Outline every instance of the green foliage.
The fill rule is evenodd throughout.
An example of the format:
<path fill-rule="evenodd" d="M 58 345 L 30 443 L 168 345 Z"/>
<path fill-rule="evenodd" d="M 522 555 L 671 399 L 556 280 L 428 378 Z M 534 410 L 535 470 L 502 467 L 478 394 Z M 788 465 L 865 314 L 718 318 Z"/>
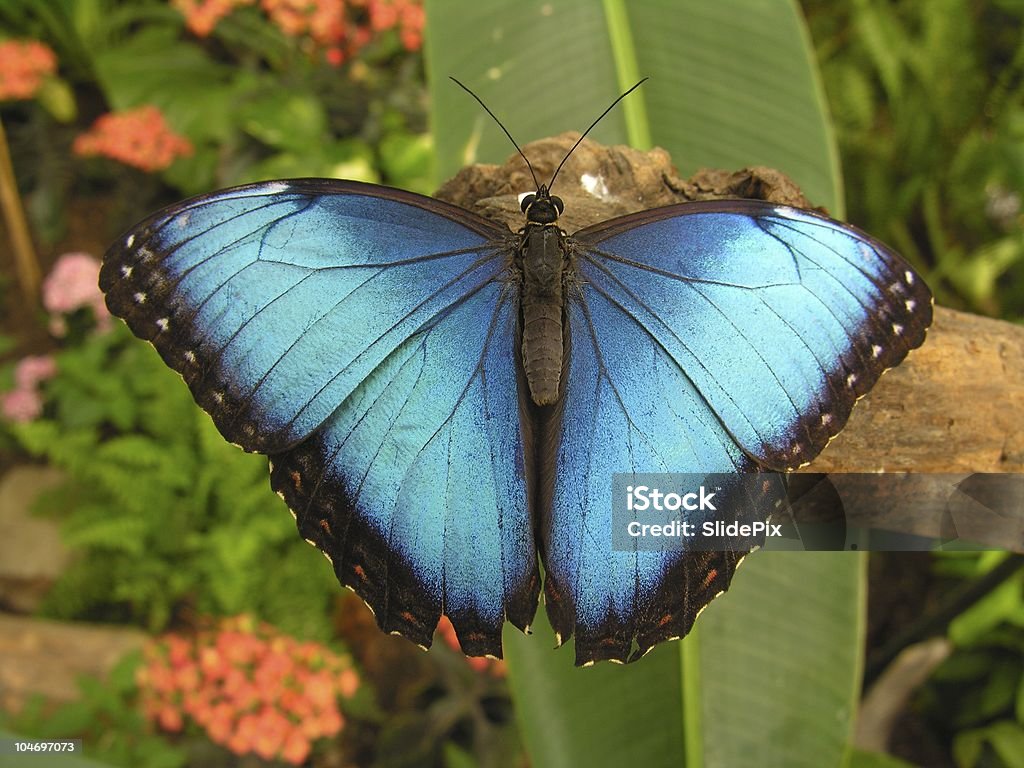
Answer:
<path fill-rule="evenodd" d="M 54 240 L 58 235 L 70 176 L 82 187 L 115 186 L 125 193 L 118 216 L 125 225 L 168 199 L 255 180 L 286 177 L 341 177 L 389 183 L 428 193 L 431 146 L 424 138 L 423 89 L 419 58 L 402 47 L 396 34 L 374 34 L 357 58 L 339 67 L 327 64 L 322 51 L 310 50 L 309 41 L 284 34 L 258 7 L 240 7 L 221 20 L 208 37 L 198 37 L 187 29 L 185 17 L 163 0 L 58 0 L 46 4 L 31 0 L 0 1 L 0 26 L 10 35 L 39 39 L 54 48 L 59 58 L 63 99 L 55 100 L 40 92 L 36 101 L 4 105 L 11 118 L 11 144 L 17 148 L 18 172 L 37 230 Z M 188 138 L 194 150 L 161 173 L 162 181 L 174 189 L 169 195 L 140 173 L 104 159 L 73 162 L 68 148 L 74 135 L 84 132 L 99 113 L 132 109 L 146 104 L 158 107 L 174 130 Z M 398 146 L 402 150 L 395 162 L 380 162 Z M 53 126 L 56 119 L 73 123 L 64 129 Z"/>
<path fill-rule="evenodd" d="M 951 741 L 951 751 L 958 768 L 1018 768 L 1024 759 L 1024 570 L 1018 572 L 960 615 L 951 623 L 948 634 L 956 650 L 934 673 L 922 691 L 916 706 L 932 727 L 937 739 Z M 980 576 L 1002 560 L 1004 553 L 944 555 L 938 562 L 942 571 L 974 577 Z"/>
<path fill-rule="evenodd" d="M 114 332 L 94 337 L 58 355 L 59 375 L 47 384 L 47 410 L 39 421 L 9 427 L 23 449 L 66 471 L 69 481 L 40 500 L 43 511 L 62 520 L 63 538 L 79 555 L 47 599 L 46 612 L 56 617 L 135 621 L 153 630 L 163 629 L 181 607 L 222 615 L 252 612 L 298 636 L 325 639 L 331 634 L 327 616 L 337 588 L 330 566 L 296 536 L 295 526 L 268 484 L 266 458 L 247 454 L 223 441 L 209 418 L 195 407 L 182 380 L 165 366 L 151 347 L 135 341 L 120 324 Z"/>
<path fill-rule="evenodd" d="M 1024 4 L 1017 2 L 974 2 L 970 0 L 936 0 L 926 3 L 867 0 L 838 4 L 824 0 L 803 0 L 817 48 L 846 173 L 850 219 L 892 245 L 924 270 L 940 302 L 1013 319 L 1024 319 L 1024 219 L 1020 193 L 1024 186 L 1024 43 L 1019 32 L 1024 22 Z"/>
<path fill-rule="evenodd" d="M 16 716 L 0 715 L 0 726 L 15 732 L 21 737 L 37 739 L 82 739 L 85 753 L 102 760 L 105 765 L 115 765 L 127 768 L 178 768 L 186 764 L 186 754 L 151 731 L 136 703 L 137 696 L 135 674 L 141 662 L 140 654 L 129 654 L 119 661 L 104 680 L 83 676 L 78 682 L 80 697 L 74 701 L 61 705 L 55 709 L 40 696 L 35 698 Z"/>
<path fill-rule="evenodd" d="M 846 768 L 914 768 L 910 764 L 888 755 L 884 754 L 866 752 L 854 749 L 850 754 L 850 758 Z"/>

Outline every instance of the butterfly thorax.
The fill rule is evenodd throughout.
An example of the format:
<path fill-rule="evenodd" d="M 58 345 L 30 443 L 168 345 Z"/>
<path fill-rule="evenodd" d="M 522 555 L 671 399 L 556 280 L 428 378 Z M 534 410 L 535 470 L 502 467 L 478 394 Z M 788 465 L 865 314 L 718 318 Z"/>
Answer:
<path fill-rule="evenodd" d="M 521 232 L 519 257 L 522 271 L 521 311 L 523 363 L 532 400 L 538 405 L 551 405 L 557 400 L 563 360 L 564 271 L 566 266 L 564 234 L 557 225 L 557 219 L 562 210 L 562 200 L 549 195 L 545 187 L 541 186 L 537 193 L 523 198 L 522 209 L 527 215 L 527 223 Z"/>

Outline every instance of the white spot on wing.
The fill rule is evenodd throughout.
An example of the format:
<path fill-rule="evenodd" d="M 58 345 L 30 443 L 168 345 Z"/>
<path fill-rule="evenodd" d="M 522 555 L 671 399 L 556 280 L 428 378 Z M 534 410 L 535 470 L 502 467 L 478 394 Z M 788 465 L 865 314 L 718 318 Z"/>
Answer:
<path fill-rule="evenodd" d="M 133 270 L 131 266 L 125 265 L 121 265 L 120 272 L 123 278 L 130 278 Z"/>
<path fill-rule="evenodd" d="M 184 352 L 183 356 L 186 361 L 190 363 L 195 363 L 196 359 L 195 353 L 190 350 Z"/>
<path fill-rule="evenodd" d="M 894 334 L 898 336 L 902 334 L 904 327 L 899 324 L 893 324 L 892 327 Z"/>
<path fill-rule="evenodd" d="M 142 292 L 136 292 L 133 296 L 134 301 L 138 304 L 144 304 L 146 300 L 146 294 Z"/>
<path fill-rule="evenodd" d="M 821 421 L 822 425 L 827 425 L 831 423 L 833 418 L 831 414 L 827 413 L 821 416 Z"/>
<path fill-rule="evenodd" d="M 265 192 L 269 194 L 274 194 L 288 191 L 289 187 L 288 183 L 277 181 L 269 182 L 264 185 Z"/>
<path fill-rule="evenodd" d="M 881 354 L 883 350 L 882 346 L 876 345 L 872 345 L 872 356 L 877 359 Z"/>
<path fill-rule="evenodd" d="M 916 306 L 916 301 L 912 300 L 908 300 L 904 302 L 906 308 L 909 312 L 913 312 Z"/>
<path fill-rule="evenodd" d="M 133 232 L 126 240 L 126 247 L 130 248 L 133 246 L 135 239 L 135 235 Z"/>
<path fill-rule="evenodd" d="M 852 373 L 847 376 L 846 382 L 847 388 L 851 388 L 857 380 L 857 374 Z"/>
<path fill-rule="evenodd" d="M 904 273 L 906 281 L 908 285 L 914 285 L 914 273 L 908 270 Z"/>
<path fill-rule="evenodd" d="M 161 318 L 156 321 L 156 324 L 161 331 L 167 331 L 169 326 L 169 322 L 168 318 Z"/>

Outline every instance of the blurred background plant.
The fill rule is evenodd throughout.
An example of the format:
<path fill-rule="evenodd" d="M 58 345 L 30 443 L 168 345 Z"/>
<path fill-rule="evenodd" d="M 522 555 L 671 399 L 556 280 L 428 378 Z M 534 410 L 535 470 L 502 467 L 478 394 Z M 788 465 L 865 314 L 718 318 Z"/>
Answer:
<path fill-rule="evenodd" d="M 917 264 L 925 267 L 939 303 L 1020 322 L 1024 317 L 1024 218 L 1021 195 L 1024 190 L 1024 5 L 1018 0 L 936 0 L 927 3 L 857 0 L 839 5 L 822 0 L 802 1 L 817 50 L 841 154 L 848 200 L 848 218 L 892 245 Z"/>
<path fill-rule="evenodd" d="M 360 605 L 339 602 L 335 577 L 299 538 L 267 484 L 265 459 L 229 447 L 153 350 L 110 321 L 96 287 L 98 258 L 121 225 L 186 195 L 263 178 L 326 176 L 375 181 L 429 194 L 435 185 L 423 61 L 424 11 L 414 0 L 0 0 L 0 116 L 46 280 L 38 310 L 17 301 L 7 255 L 0 262 L 0 471 L 28 459 L 60 468 L 65 481 L 40 498 L 39 513 L 56 520 L 77 556 L 38 609 L 45 617 L 138 625 L 154 633 L 175 630 L 166 656 L 150 656 L 143 680 L 163 679 L 181 709 L 158 707 L 152 688 L 137 686 L 138 660 L 126 660 L 106 682 L 83 680 L 81 701 L 56 713 L 39 701 L 7 724 L 28 735 L 109 734 L 100 753 L 121 766 L 199 764 L 152 724 L 175 725 L 184 709 L 185 685 L 203 681 L 202 661 L 228 635 L 274 659 L 274 642 L 293 651 L 315 641 L 321 659 L 349 658 L 339 636 L 346 637 L 369 693 L 344 730 L 334 729 L 355 764 L 515 765 L 521 759 L 502 665 L 440 649 L 423 658 L 379 638 L 357 645 Z M 1024 317 L 1024 36 L 1024 4 L 1017 0 L 936 0 L 932 2 L 802 0 L 825 82 L 845 172 L 848 219 L 894 245 L 924 270 L 942 303 L 1020 322 Z M 958 649 L 914 703 L 916 719 L 951 766 L 1018 765 L 1024 742 L 1024 685 L 1021 582 L 1017 578 L 953 623 L 948 634 Z M 994 568 L 995 556 L 937 557 L 930 595 Z M 279 628 L 201 628 L 207 617 L 255 615 Z M 263 756 L 287 759 L 310 747 L 285 729 Z M 218 729 L 191 713 L 194 739 L 203 728 L 216 743 Z M 450 627 L 440 627 L 438 647 L 452 643 Z M 279 665 L 299 663 L 288 651 Z"/>

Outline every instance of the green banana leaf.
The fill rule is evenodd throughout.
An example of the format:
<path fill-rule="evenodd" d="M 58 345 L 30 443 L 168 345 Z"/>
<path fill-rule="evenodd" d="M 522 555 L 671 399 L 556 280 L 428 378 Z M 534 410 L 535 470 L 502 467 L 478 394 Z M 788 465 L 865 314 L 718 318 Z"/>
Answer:
<path fill-rule="evenodd" d="M 842 216 L 840 181 L 832 137 L 810 45 L 797 6 L 790 0 L 604 0 L 525 0 L 471 4 L 454 0 L 427 0 L 427 56 L 439 181 L 470 162 L 502 162 L 515 149 L 473 100 L 446 79 L 455 75 L 481 96 L 521 144 L 572 129 L 583 130 L 614 98 L 644 75 L 651 80 L 612 111 L 591 134 L 598 142 L 666 147 L 684 176 L 700 167 L 736 168 L 765 164 L 792 175 L 812 201 Z M 636 664 L 575 669 L 572 648 L 553 651 L 554 638 L 540 609 L 534 635 L 528 638 L 509 627 L 504 636 L 511 686 L 530 763 L 543 768 L 580 765 L 701 766 L 837 766 L 845 763 L 859 689 L 863 611 L 864 560 L 854 554 L 757 552 L 742 565 L 728 594 L 713 602 L 686 640 L 661 646 Z"/>
<path fill-rule="evenodd" d="M 460 79 L 484 100 L 521 144 L 570 130 L 583 131 L 613 99 L 644 76 L 651 78 L 596 126 L 591 136 L 604 144 L 627 143 L 642 150 L 657 145 L 668 150 L 684 177 L 702 166 L 735 169 L 754 164 L 773 166 L 794 178 L 811 201 L 841 216 L 842 200 L 837 157 L 810 44 L 797 7 L 791 0 L 643 0 L 631 3 L 620 0 L 540 0 L 469 3 L 459 0 L 429 0 L 426 46 L 439 181 L 449 178 L 462 166 L 476 162 L 500 163 L 515 150 L 502 132 L 468 95 L 446 79 L 451 76 Z"/>

